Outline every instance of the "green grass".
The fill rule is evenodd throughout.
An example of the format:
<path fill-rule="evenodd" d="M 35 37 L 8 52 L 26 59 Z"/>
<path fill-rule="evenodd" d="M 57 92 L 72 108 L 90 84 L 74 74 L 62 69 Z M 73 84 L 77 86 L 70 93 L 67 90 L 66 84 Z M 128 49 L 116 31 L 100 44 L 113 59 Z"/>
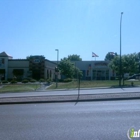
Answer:
<path fill-rule="evenodd" d="M 18 85 L 20 84 L 12 84 L 8 85 L 4 85 L 1 89 L 0 87 L 0 93 L 9 92 L 19 92 L 30 91 L 34 91 L 40 87 L 40 84 L 24 84 Z M 109 80 L 103 81 L 97 80 L 99 81 L 81 81 L 80 86 L 82 88 L 89 88 L 104 87 L 118 87 L 119 81 L 117 80 Z M 74 81 L 66 83 L 59 82 L 61 83 L 58 83 L 58 87 L 57 89 L 67 89 L 78 88 L 78 81 Z M 127 81 L 125 81 L 125 87 L 129 87 L 131 86 L 131 82 Z M 56 85 L 55 82 L 53 85 L 48 88 L 49 89 L 56 89 Z M 140 81 L 136 82 L 134 82 L 134 86 L 140 86 Z"/>
<path fill-rule="evenodd" d="M 16 84 L 12 84 L 10 85 L 5 85 L 1 88 L 0 89 L 0 93 L 7 92 L 17 92 L 30 91 L 34 91 L 41 86 L 38 84 L 22 84 L 20 85 Z"/>
<path fill-rule="evenodd" d="M 82 88 L 88 88 L 103 87 L 118 87 L 119 81 L 117 80 L 106 80 L 102 81 L 98 80 L 96 81 L 81 81 L 80 86 Z M 76 81 L 71 81 L 73 82 L 63 83 L 58 83 L 58 87 L 57 89 L 65 89 L 78 88 L 78 82 Z M 131 82 L 127 81 L 125 81 L 125 85 L 123 86 L 127 87 L 131 86 Z M 49 89 L 56 89 L 56 85 L 55 82 L 53 85 L 48 88 Z M 134 86 L 136 86 L 140 85 L 140 81 L 136 82 L 134 82 Z"/>

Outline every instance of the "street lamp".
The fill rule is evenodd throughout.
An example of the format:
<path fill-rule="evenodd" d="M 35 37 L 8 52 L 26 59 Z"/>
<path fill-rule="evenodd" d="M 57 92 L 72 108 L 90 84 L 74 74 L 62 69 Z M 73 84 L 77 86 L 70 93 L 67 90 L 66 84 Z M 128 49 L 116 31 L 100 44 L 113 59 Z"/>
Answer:
<path fill-rule="evenodd" d="M 59 50 L 57 49 L 54 50 L 57 51 L 57 64 L 58 66 L 59 56 Z"/>
<path fill-rule="evenodd" d="M 57 49 L 54 50 L 57 51 L 57 68 L 58 70 L 58 66 L 59 56 L 59 50 Z M 56 78 L 56 89 L 58 86 L 58 72 L 55 72 Z"/>
<path fill-rule="evenodd" d="M 122 18 L 123 12 L 121 12 L 120 23 L 120 64 L 119 77 L 119 86 L 121 86 L 122 72 L 122 67 L 121 54 L 121 30 Z"/>

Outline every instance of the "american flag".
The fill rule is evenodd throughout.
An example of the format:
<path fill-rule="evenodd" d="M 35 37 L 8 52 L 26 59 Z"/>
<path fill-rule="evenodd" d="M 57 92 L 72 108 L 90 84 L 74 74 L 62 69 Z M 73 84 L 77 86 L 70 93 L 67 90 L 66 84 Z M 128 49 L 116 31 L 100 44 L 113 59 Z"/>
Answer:
<path fill-rule="evenodd" d="M 100 57 L 98 55 L 93 52 L 92 53 L 92 57 Z"/>

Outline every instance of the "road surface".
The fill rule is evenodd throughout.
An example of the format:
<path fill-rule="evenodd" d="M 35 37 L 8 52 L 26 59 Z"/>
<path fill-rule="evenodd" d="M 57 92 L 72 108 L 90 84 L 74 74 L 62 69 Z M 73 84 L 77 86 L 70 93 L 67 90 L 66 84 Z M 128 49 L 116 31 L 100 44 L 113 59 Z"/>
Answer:
<path fill-rule="evenodd" d="M 0 139 L 3 140 L 128 140 L 127 135 L 128 130 L 133 127 L 140 130 L 140 100 L 130 100 L 128 101 L 118 101 L 86 102 L 82 102 L 77 104 L 73 103 L 38 104 L 10 105 L 0 105 Z"/>

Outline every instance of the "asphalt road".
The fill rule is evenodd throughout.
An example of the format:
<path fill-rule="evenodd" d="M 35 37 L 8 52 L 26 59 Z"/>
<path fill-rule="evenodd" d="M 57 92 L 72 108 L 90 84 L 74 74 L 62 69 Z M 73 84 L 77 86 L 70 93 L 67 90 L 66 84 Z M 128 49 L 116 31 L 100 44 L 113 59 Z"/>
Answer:
<path fill-rule="evenodd" d="M 130 100 L 128 101 L 122 101 L 88 102 L 82 102 L 77 104 L 73 103 L 66 103 L 44 104 L 35 104 L 13 105 L 0 105 L 0 139 L 3 140 L 128 140 L 127 135 L 128 130 L 133 127 L 140 130 L 140 100 Z"/>
<path fill-rule="evenodd" d="M 0 93 L 0 98 L 3 97 L 15 97 L 30 96 L 39 96 L 54 95 L 76 95 L 78 94 L 78 90 L 49 90 L 51 91 L 42 92 L 36 91 L 38 92 L 30 92 L 14 93 Z M 140 92 L 140 87 L 136 87 L 132 88 L 106 88 L 90 89 L 84 89 L 80 90 L 80 94 L 99 94 L 114 93 L 120 93 L 135 92 Z"/>

